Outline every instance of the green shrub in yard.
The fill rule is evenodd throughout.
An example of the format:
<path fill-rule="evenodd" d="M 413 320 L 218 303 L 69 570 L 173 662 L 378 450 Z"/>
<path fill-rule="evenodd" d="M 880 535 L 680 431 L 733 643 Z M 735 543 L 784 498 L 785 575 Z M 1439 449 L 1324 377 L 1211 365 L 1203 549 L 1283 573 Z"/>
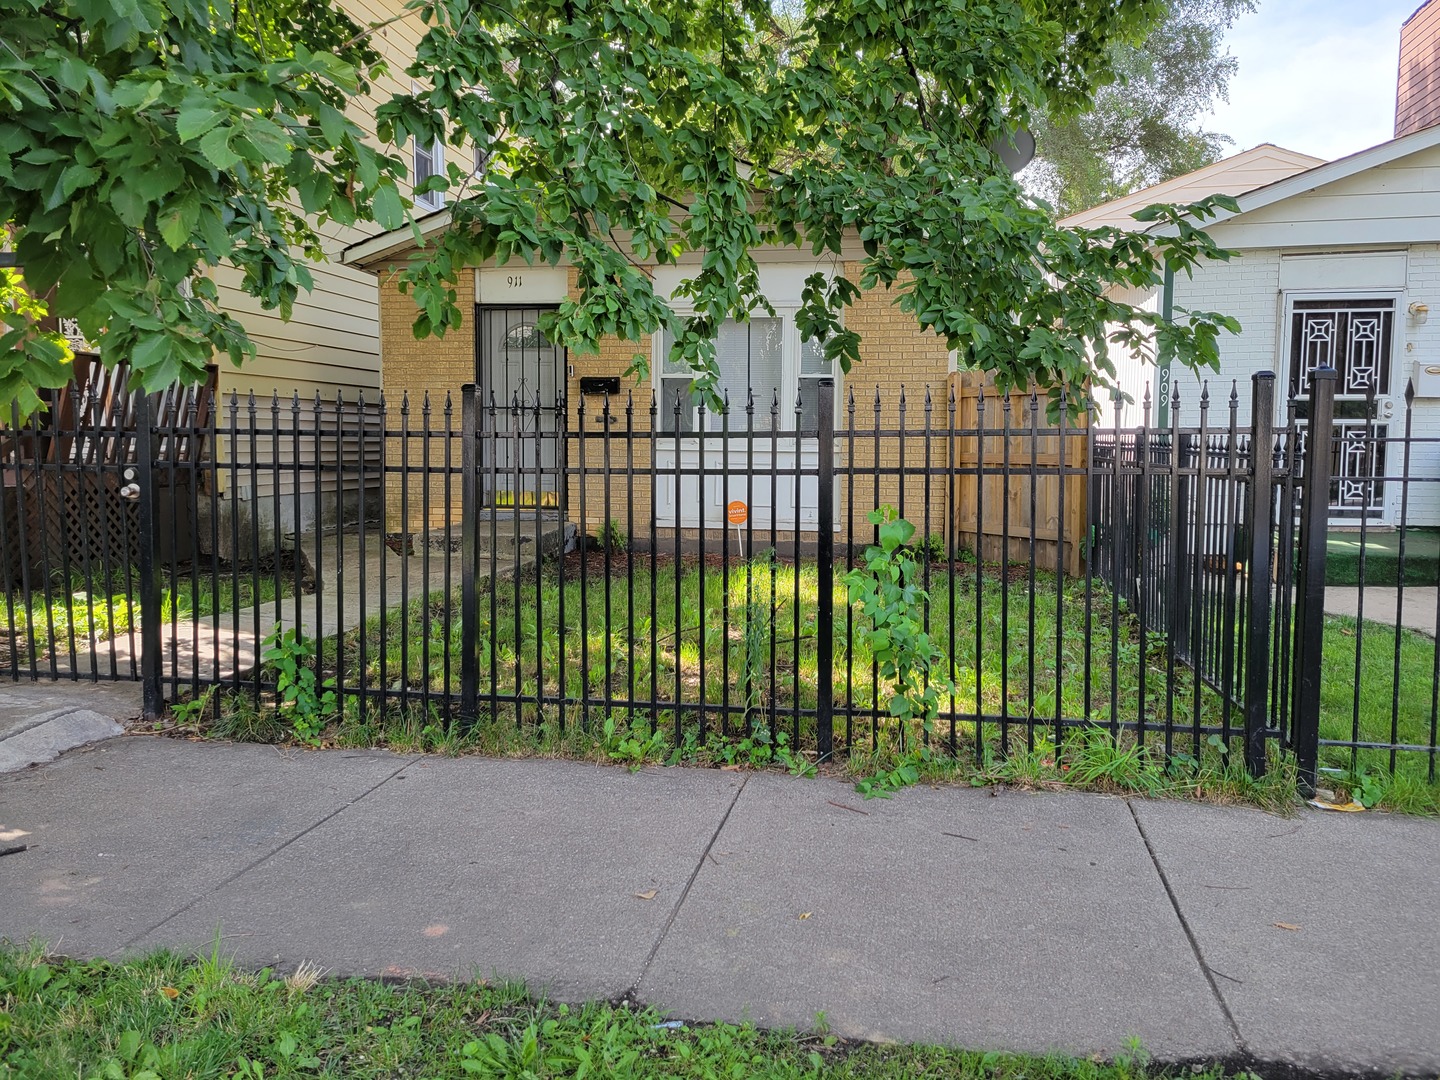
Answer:
<path fill-rule="evenodd" d="M 861 640 L 868 645 L 883 681 L 890 716 L 898 722 L 901 740 L 906 727 L 918 720 L 927 742 L 914 748 L 893 768 L 861 781 L 856 788 L 867 797 L 887 797 L 894 790 L 919 780 L 919 766 L 930 759 L 928 739 L 934 732 L 934 720 L 944 699 L 956 690 L 943 670 L 945 655 L 928 634 L 922 614 L 929 597 L 920 584 L 918 566 L 906 546 L 915 532 L 913 524 L 899 517 L 893 506 L 883 505 L 870 513 L 867 520 L 878 526 L 879 545 L 867 549 L 864 567 L 853 570 L 846 577 L 849 603 L 858 610 Z"/>
<path fill-rule="evenodd" d="M 615 553 L 623 553 L 627 551 L 629 542 L 627 533 L 619 521 L 611 518 L 601 529 L 597 537 L 597 546 L 600 550 Z"/>
<path fill-rule="evenodd" d="M 322 689 L 314 667 L 315 647 L 306 636 L 295 628 L 284 630 L 277 624 L 271 634 L 264 638 L 262 660 L 275 671 L 279 714 L 288 720 L 297 738 L 311 745 L 318 745 L 320 734 L 336 710 L 336 693 L 328 681 Z"/>

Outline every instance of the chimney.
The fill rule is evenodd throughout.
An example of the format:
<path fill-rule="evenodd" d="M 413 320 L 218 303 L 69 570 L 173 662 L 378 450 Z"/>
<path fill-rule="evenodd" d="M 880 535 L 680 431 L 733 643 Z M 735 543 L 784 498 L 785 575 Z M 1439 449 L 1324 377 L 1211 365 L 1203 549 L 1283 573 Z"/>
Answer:
<path fill-rule="evenodd" d="M 1440 124 L 1440 0 L 1426 0 L 1403 25 L 1401 31 L 1394 135 L 1399 137 Z"/>

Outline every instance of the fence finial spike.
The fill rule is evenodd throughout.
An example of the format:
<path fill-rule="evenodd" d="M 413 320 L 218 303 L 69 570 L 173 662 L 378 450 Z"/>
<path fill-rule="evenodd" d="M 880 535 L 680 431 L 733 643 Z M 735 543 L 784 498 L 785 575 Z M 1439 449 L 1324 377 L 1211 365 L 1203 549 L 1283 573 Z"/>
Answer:
<path fill-rule="evenodd" d="M 1230 398 L 1232 407 L 1237 406 L 1239 401 L 1238 388 L 1238 379 L 1232 379 L 1232 390 Z"/>
<path fill-rule="evenodd" d="M 1210 396 L 1208 386 L 1208 378 L 1202 382 L 1202 390 L 1200 398 L 1200 407 L 1203 412 L 1209 408 Z"/>
<path fill-rule="evenodd" d="M 1404 398 L 1408 409 L 1412 404 L 1416 395 L 1413 376 L 1407 382 Z"/>
<path fill-rule="evenodd" d="M 430 393 L 427 388 L 423 393 L 422 406 L 422 415 L 429 416 L 431 412 L 431 402 Z"/>

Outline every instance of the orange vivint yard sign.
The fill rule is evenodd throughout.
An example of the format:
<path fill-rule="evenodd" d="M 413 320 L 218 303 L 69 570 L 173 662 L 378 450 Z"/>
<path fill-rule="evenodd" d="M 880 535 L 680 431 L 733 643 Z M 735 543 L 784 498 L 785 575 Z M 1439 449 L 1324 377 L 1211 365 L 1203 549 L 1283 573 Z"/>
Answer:
<path fill-rule="evenodd" d="M 736 500 L 728 503 L 727 508 L 727 519 L 732 524 L 738 526 L 746 522 L 748 515 L 748 510 L 747 505 L 742 501 Z"/>

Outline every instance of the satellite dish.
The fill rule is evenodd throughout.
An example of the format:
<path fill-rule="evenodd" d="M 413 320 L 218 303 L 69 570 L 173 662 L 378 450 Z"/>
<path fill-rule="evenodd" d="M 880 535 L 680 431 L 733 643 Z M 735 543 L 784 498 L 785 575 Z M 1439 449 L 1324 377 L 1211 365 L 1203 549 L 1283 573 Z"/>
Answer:
<path fill-rule="evenodd" d="M 1028 129 L 1021 127 L 1006 134 L 997 135 L 990 148 L 1003 162 L 1012 174 L 1016 174 L 1027 166 L 1035 156 L 1036 144 L 1034 136 Z"/>

